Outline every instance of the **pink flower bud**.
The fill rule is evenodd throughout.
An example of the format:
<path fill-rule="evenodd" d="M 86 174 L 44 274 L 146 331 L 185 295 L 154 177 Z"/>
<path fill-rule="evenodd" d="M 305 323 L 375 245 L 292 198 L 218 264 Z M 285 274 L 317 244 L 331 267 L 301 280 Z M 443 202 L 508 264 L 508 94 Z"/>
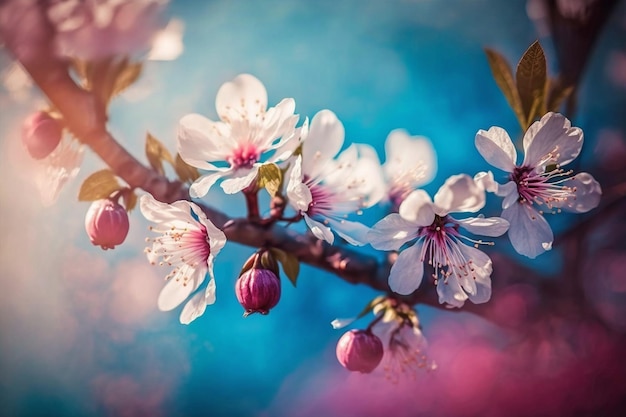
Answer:
<path fill-rule="evenodd" d="M 270 269 L 252 268 L 245 272 L 238 278 L 235 289 L 237 298 L 245 310 L 244 316 L 254 313 L 268 314 L 270 309 L 274 307 L 279 301 L 281 293 L 280 279 Z"/>
<path fill-rule="evenodd" d="M 22 140 L 31 156 L 36 159 L 42 159 L 48 156 L 58 145 L 62 137 L 63 128 L 60 122 L 49 115 L 47 112 L 40 111 L 31 115 L 24 121 L 22 129 Z"/>
<path fill-rule="evenodd" d="M 341 365 L 351 371 L 357 371 L 363 373 L 370 373 L 376 368 L 383 358 L 383 345 L 380 339 L 368 330 L 350 330 L 339 339 L 336 350 L 337 358 Z"/>
<path fill-rule="evenodd" d="M 94 201 L 87 212 L 85 220 L 85 227 L 92 244 L 101 246 L 104 249 L 114 249 L 115 245 L 123 243 L 129 231 L 129 219 L 126 211 L 119 203 L 108 199 Z"/>

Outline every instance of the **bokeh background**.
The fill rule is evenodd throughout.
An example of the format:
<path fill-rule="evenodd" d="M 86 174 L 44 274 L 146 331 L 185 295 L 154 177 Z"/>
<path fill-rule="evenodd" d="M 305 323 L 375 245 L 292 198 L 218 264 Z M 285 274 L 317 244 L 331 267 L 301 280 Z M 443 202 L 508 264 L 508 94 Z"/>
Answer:
<path fill-rule="evenodd" d="M 626 379 L 619 340 L 626 328 L 626 261 L 623 244 L 624 210 L 612 210 L 612 227 L 598 231 L 594 241 L 604 250 L 586 260 L 589 296 L 605 322 L 577 325 L 550 320 L 550 328 L 533 328 L 521 336 L 473 315 L 417 306 L 437 370 L 397 384 L 389 383 L 380 371 L 368 376 L 348 373 L 335 360 L 335 344 L 342 332 L 330 328 L 331 319 L 356 315 L 376 293 L 367 287 L 350 285 L 324 272 L 303 265 L 297 290 L 285 282 L 281 303 L 268 315 L 243 318 L 233 290 L 238 271 L 253 249 L 230 242 L 216 260 L 217 302 L 189 327 L 178 324 L 178 312 L 163 313 L 156 310 L 156 299 L 166 271 L 150 266 L 143 255 L 148 224 L 137 211 L 132 213 L 130 234 L 124 245 L 108 252 L 91 245 L 82 225 L 88 204 L 76 201 L 81 181 L 104 164 L 88 153 L 77 178 L 66 186 L 55 206 L 43 207 L 33 180 L 34 167 L 20 141 L 20 123 L 44 101 L 34 86 L 15 88 L 10 56 L 0 49 L 0 246 L 0 415 L 5 416 L 279 416 L 592 415 L 598 409 L 606 414 L 623 407 Z M 173 1 L 168 14 L 184 24 L 184 53 L 175 61 L 147 63 L 141 81 L 112 104 L 110 129 L 119 141 L 143 160 L 144 138 L 148 130 L 174 151 L 177 122 L 185 113 L 196 112 L 215 118 L 214 99 L 219 85 L 242 72 L 252 73 L 265 83 L 271 103 L 293 96 L 302 119 L 328 107 L 346 124 L 346 142 L 369 142 L 384 159 L 384 140 L 391 129 L 402 128 L 431 139 L 438 153 L 438 177 L 425 188 L 433 193 L 448 176 L 460 172 L 474 173 L 488 168 L 472 145 L 476 130 L 498 125 L 515 134 L 520 128 L 493 80 L 482 48 L 496 48 L 514 63 L 535 39 L 542 41 L 552 73 L 557 70 L 553 46 L 544 29 L 529 17 L 527 1 L 472 0 L 270 1 Z M 626 4 L 620 1 L 599 37 L 580 86 L 578 110 L 572 123 L 585 131 L 585 145 L 577 167 L 618 185 L 626 180 Z M 494 309 L 523 318 L 528 300 L 517 292 L 494 294 Z M 559 246 L 528 265 L 549 278 L 565 268 Z M 241 196 L 224 197 L 215 189 L 204 200 L 226 213 L 244 214 Z M 549 219 L 558 232 L 567 231 L 588 216 Z M 375 207 L 363 217 L 370 225 L 385 212 Z M 493 252 L 498 251 L 515 257 L 506 239 Z M 497 213 L 497 205 L 490 201 L 487 212 Z M 354 326 L 367 326 L 366 318 Z"/>

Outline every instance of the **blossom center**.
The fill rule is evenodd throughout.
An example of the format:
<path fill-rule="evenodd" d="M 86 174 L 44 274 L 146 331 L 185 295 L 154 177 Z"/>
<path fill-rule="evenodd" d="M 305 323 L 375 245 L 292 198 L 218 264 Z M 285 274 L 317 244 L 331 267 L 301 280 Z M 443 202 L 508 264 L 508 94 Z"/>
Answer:
<path fill-rule="evenodd" d="M 525 204 L 544 204 L 551 209 L 556 203 L 560 204 L 571 198 L 575 198 L 576 188 L 562 184 L 569 179 L 572 171 L 565 171 L 557 165 L 550 165 L 544 172 L 539 173 L 533 168 L 528 166 L 516 167 L 510 175 L 510 180 L 516 183 L 519 196 L 518 203 Z"/>
<path fill-rule="evenodd" d="M 260 156 L 260 152 L 257 147 L 249 143 L 245 143 L 236 148 L 233 153 L 228 160 L 232 167 L 236 169 L 243 168 L 250 168 L 259 160 Z"/>
<path fill-rule="evenodd" d="M 333 208 L 334 194 L 329 188 L 321 184 L 311 184 L 313 185 L 308 185 L 312 198 L 311 202 L 308 208 L 307 213 L 309 216 L 313 216 L 317 214 L 322 214 L 332 212 Z"/>

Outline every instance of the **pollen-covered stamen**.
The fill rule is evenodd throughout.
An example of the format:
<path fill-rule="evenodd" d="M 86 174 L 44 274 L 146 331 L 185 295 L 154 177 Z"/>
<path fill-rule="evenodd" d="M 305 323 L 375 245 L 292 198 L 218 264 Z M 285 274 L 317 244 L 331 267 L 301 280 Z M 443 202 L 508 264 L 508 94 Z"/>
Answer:
<path fill-rule="evenodd" d="M 251 168 L 255 163 L 259 161 L 261 152 L 257 148 L 254 144 L 245 143 L 234 149 L 232 155 L 228 159 L 229 164 L 230 162 L 231 167 L 236 169 L 243 168 Z"/>
<path fill-rule="evenodd" d="M 446 282 L 452 276 L 462 279 L 469 277 L 473 279 L 477 279 L 476 271 L 472 259 L 467 259 L 461 249 L 461 239 L 471 242 L 476 247 L 482 244 L 487 245 L 493 245 L 493 242 L 472 239 L 459 233 L 459 225 L 454 219 L 448 216 L 440 216 L 436 215 L 435 219 L 431 225 L 420 228 L 418 232 L 418 240 L 423 242 L 419 259 L 423 262 L 427 260 L 429 265 L 434 268 L 433 278 L 436 285 L 440 278 Z"/>
<path fill-rule="evenodd" d="M 514 181 L 517 185 L 517 189 L 519 196 L 519 202 L 524 203 L 545 205 L 551 210 L 555 203 L 562 203 L 570 199 L 575 199 L 576 188 L 562 184 L 571 179 L 572 170 L 565 171 L 557 165 L 547 166 L 554 169 L 546 170 L 541 173 L 537 173 L 534 168 L 528 166 L 516 167 L 510 176 L 510 180 Z"/>

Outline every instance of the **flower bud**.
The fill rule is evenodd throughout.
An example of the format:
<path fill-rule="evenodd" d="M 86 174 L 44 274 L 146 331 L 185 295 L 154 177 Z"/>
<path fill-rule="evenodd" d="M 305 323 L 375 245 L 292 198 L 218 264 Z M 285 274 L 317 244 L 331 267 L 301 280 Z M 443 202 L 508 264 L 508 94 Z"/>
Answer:
<path fill-rule="evenodd" d="M 61 140 L 63 128 L 60 122 L 51 116 L 46 112 L 40 111 L 29 116 L 24 122 L 22 128 L 22 140 L 31 156 L 35 159 L 42 159 L 48 156 L 57 147 Z"/>
<path fill-rule="evenodd" d="M 270 309 L 274 307 L 278 302 L 280 298 L 281 290 L 280 280 L 275 273 L 268 269 L 253 267 L 242 274 L 237 280 L 235 289 L 238 300 L 245 310 L 244 316 L 254 313 L 268 314 Z"/>
<path fill-rule="evenodd" d="M 93 202 L 88 211 L 85 218 L 85 227 L 92 244 L 101 246 L 104 249 L 112 249 L 116 246 L 124 242 L 129 230 L 129 220 L 126 210 L 118 203 L 110 199 L 97 200 Z"/>
<path fill-rule="evenodd" d="M 383 358 L 383 345 L 380 339 L 369 330 L 350 330 L 339 339 L 336 350 L 337 358 L 341 365 L 351 371 L 357 371 L 363 373 L 370 373 L 376 368 Z"/>

